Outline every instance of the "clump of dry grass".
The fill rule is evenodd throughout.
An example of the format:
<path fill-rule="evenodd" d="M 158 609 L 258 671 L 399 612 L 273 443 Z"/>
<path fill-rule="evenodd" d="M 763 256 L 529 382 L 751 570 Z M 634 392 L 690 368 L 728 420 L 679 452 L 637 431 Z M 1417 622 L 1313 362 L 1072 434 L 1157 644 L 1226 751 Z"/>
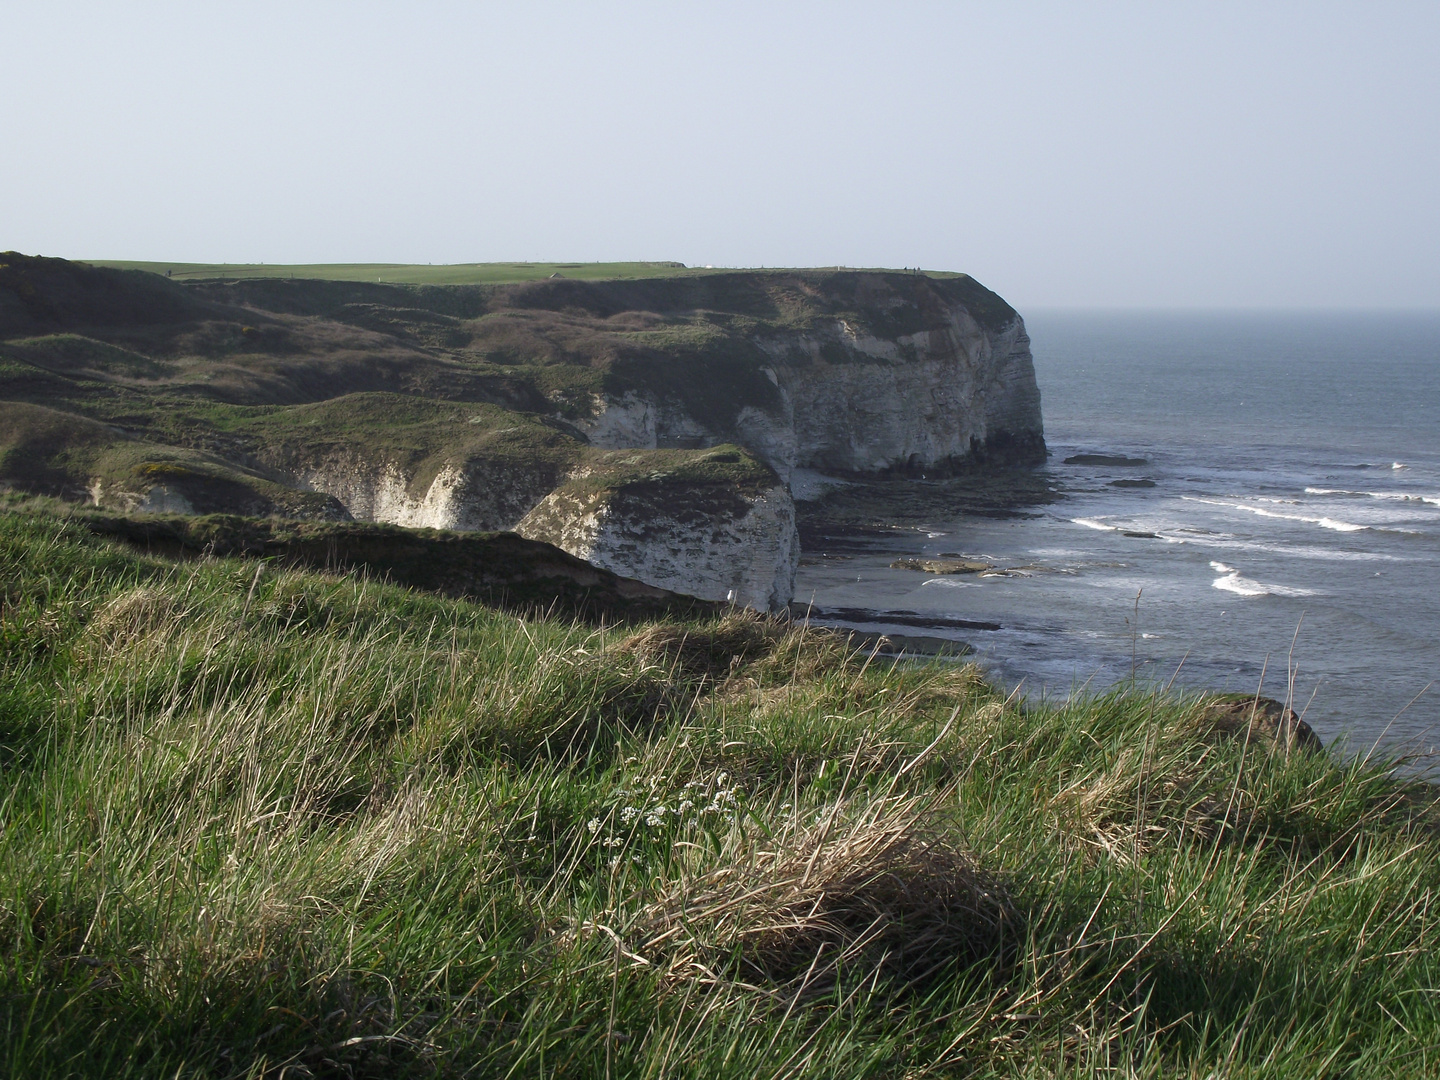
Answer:
<path fill-rule="evenodd" d="M 1140 744 L 1123 749 L 1105 767 L 1079 772 L 1067 780 L 1045 805 L 1063 845 L 1079 845 L 1089 863 L 1105 857 L 1122 866 L 1133 866 L 1161 840 L 1184 826 L 1203 832 L 1214 810 L 1209 799 L 1196 806 L 1195 790 L 1206 790 L 1198 780 L 1203 762 L 1194 762 L 1173 746 Z"/>
<path fill-rule="evenodd" d="M 741 673 L 763 682 L 773 677 L 811 678 L 818 672 L 842 666 L 855 655 L 841 635 L 828 630 L 807 627 L 745 609 L 735 609 L 714 622 L 687 625 L 675 623 L 656 624 L 623 639 L 610 650 L 613 656 L 634 658 L 643 666 L 663 667 L 674 678 L 721 683 Z"/>
<path fill-rule="evenodd" d="M 102 606 L 91 621 L 87 629 L 87 637 L 97 644 L 112 648 L 122 647 L 137 641 L 178 621 L 184 615 L 173 594 L 152 586 L 138 586 L 116 596 Z"/>
<path fill-rule="evenodd" d="M 769 984 L 805 996 L 833 985 L 842 972 L 878 973 L 912 982 L 985 959 L 1000 960 L 1014 931 L 1015 914 L 1003 889 L 981 872 L 940 826 L 925 802 L 915 798 L 878 798 L 858 806 L 837 802 L 809 826 L 796 821 L 777 832 L 741 841 L 720 866 L 679 879 L 641 914 L 642 951 L 662 958 L 668 981 L 721 981 L 730 976 Z"/>

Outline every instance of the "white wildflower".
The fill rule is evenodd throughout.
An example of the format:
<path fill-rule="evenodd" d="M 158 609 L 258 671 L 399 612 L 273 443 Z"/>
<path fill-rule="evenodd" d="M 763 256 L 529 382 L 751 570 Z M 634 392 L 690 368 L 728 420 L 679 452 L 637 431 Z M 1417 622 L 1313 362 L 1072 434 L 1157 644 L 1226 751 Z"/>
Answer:
<path fill-rule="evenodd" d="M 677 814 L 684 814 L 695 806 L 694 802 L 688 799 L 684 799 L 679 804 L 677 810 Z"/>
<path fill-rule="evenodd" d="M 601 824 L 599 818 L 591 818 L 587 824 L 587 828 L 592 835 L 598 832 Z"/>
<path fill-rule="evenodd" d="M 626 824 L 630 824 L 640 815 L 640 811 L 636 808 L 631 806 L 626 806 L 621 810 L 620 815 L 622 822 Z"/>

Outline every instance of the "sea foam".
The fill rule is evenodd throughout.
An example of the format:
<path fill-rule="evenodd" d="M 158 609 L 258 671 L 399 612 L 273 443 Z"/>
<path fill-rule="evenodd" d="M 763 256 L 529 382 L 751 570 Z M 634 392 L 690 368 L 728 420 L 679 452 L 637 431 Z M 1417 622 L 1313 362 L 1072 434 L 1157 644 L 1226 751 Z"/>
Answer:
<path fill-rule="evenodd" d="M 1295 597 L 1315 595 L 1312 590 L 1294 588 L 1270 584 L 1263 584 L 1241 576 L 1238 570 L 1218 561 L 1211 561 L 1210 566 L 1219 576 L 1212 583 L 1212 587 L 1244 596 L 1273 595 Z"/>

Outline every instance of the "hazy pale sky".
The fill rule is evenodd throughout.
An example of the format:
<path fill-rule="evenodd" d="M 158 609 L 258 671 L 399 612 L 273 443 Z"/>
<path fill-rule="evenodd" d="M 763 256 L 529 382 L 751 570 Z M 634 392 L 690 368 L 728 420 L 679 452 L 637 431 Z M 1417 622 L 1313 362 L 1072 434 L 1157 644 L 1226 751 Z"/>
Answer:
<path fill-rule="evenodd" d="M 968 271 L 1019 306 L 1440 306 L 1440 3 L 783 3 L 411 3 L 5 3 L 1 5 L 0 248 L 78 258 L 285 262 L 677 259 L 692 264 L 910 266 Z"/>

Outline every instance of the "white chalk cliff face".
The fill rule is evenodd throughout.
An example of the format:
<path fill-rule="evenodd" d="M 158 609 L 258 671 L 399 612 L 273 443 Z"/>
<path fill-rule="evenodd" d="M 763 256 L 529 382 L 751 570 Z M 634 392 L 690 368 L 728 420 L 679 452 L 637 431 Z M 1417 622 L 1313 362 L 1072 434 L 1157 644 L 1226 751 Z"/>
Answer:
<path fill-rule="evenodd" d="M 783 482 L 757 492 L 692 490 L 683 487 L 613 488 L 587 484 L 591 471 L 581 466 L 558 481 L 552 470 L 511 465 L 500 471 L 491 461 L 453 461 L 442 466 L 427 483 L 418 483 L 393 462 L 377 466 L 355 456 L 339 456 L 294 470 L 294 479 L 308 490 L 332 494 L 355 519 L 422 528 L 516 532 L 527 538 L 545 541 L 607 570 L 659 587 L 709 600 L 728 601 L 766 611 L 781 609 L 790 602 L 799 552 L 793 500 Z"/>
<path fill-rule="evenodd" d="M 394 462 L 372 462 L 357 454 L 343 454 L 293 468 L 291 474 L 301 488 L 333 495 L 356 520 L 381 522 L 409 527 L 472 531 L 513 531 L 521 519 L 555 486 L 555 470 L 513 462 L 500 469 L 490 460 L 452 460 L 442 465 L 428 481 L 416 482 L 418 478 Z"/>
<path fill-rule="evenodd" d="M 649 495 L 627 492 L 592 494 L 566 486 L 556 490 L 519 523 L 515 531 L 528 538 L 546 541 L 607 570 L 702 599 L 731 602 L 763 611 L 780 610 L 791 601 L 799 552 L 794 505 L 787 488 L 782 483 L 760 493 L 704 503 L 659 492 Z"/>
<path fill-rule="evenodd" d="M 787 479 L 796 467 L 839 476 L 895 473 L 916 475 L 949 470 L 995 457 L 1024 461 L 1043 460 L 1043 431 L 1029 338 L 1018 315 L 999 331 L 985 331 L 961 304 L 950 306 L 934 328 L 890 339 L 858 334 L 844 321 L 809 332 L 761 337 L 755 342 L 771 360 L 764 372 L 777 389 L 777 401 L 768 408 L 745 405 L 732 415 L 695 416 L 682 401 L 631 392 L 617 398 L 597 398 L 595 414 L 580 425 L 594 445 L 608 447 L 706 446 L 729 440 L 745 446 Z"/>
<path fill-rule="evenodd" d="M 925 476 L 964 471 L 986 463 L 1030 463 L 1044 458 L 1040 401 L 1025 323 L 1006 303 L 968 279 L 912 275 L 802 273 L 793 275 L 737 275 L 674 285 L 567 286 L 564 295 L 535 294 L 564 317 L 517 322 L 526 327 L 559 327 L 556 348 L 579 349 L 600 341 L 614 358 L 583 416 L 556 400 L 557 416 L 509 410 L 505 419 L 474 428 L 475 419 L 393 443 L 410 451 L 371 449 L 362 437 L 335 437 L 323 449 L 298 437 L 263 462 L 287 484 L 334 497 L 354 519 L 454 530 L 509 531 L 547 542 L 619 575 L 701 598 L 778 611 L 791 601 L 799 551 L 794 496 L 822 493 L 824 477 Z M 636 352 L 624 352 L 658 326 L 674 335 Z M 575 312 L 602 301 L 611 305 L 587 323 Z M 734 443 L 750 453 L 708 449 Z M 170 495 L 157 489 L 149 503 L 162 504 Z"/>

